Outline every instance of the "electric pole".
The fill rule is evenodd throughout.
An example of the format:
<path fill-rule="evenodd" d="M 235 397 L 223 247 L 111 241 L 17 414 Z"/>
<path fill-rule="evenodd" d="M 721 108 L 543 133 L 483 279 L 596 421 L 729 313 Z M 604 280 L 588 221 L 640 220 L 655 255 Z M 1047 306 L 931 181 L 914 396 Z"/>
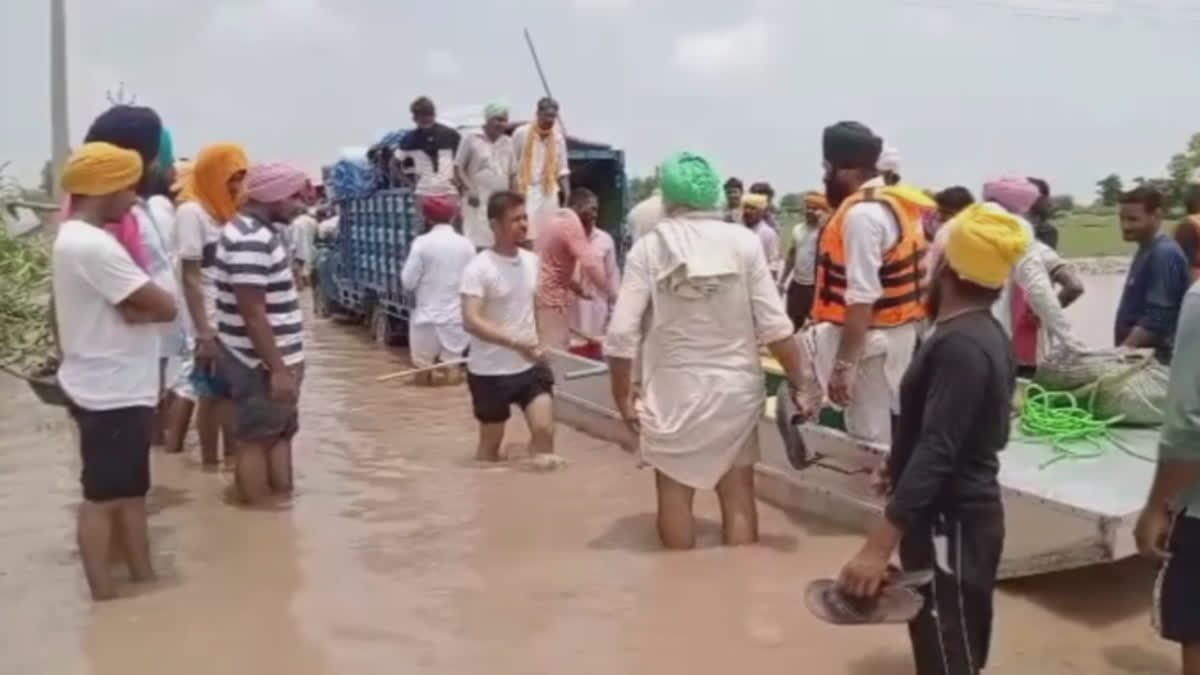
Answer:
<path fill-rule="evenodd" d="M 52 157 L 51 157 L 54 179 L 51 186 L 55 197 L 61 196 L 57 177 L 69 153 L 69 135 L 66 36 L 66 0 L 50 0 L 50 94 Z"/>

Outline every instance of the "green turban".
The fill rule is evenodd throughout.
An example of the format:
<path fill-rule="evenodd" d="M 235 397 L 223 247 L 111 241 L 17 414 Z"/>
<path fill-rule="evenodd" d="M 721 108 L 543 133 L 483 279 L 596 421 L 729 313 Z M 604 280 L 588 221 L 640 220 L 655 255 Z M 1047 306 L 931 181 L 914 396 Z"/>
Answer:
<path fill-rule="evenodd" d="M 710 162 L 704 157 L 698 154 L 684 151 L 676 153 L 665 160 L 660 168 L 662 196 L 664 203 L 668 206 L 681 206 L 696 210 L 715 210 L 719 208 L 723 195 L 720 178 Z"/>

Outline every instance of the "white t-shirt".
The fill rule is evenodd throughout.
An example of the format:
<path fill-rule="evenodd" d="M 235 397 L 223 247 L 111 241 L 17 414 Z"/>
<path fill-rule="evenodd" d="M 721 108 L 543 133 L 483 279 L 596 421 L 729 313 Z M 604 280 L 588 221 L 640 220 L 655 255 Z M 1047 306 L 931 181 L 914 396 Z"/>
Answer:
<path fill-rule="evenodd" d="M 469 263 L 463 273 L 461 294 L 483 298 L 482 316 L 501 328 L 515 340 L 536 342 L 537 334 L 534 313 L 534 296 L 537 287 L 538 259 L 533 253 L 520 248 L 516 257 L 503 257 L 489 249 L 481 252 Z M 478 375 L 508 375 L 526 371 L 535 364 L 518 352 L 471 336 L 468 361 L 468 372 Z"/>
<path fill-rule="evenodd" d="M 63 359 L 58 375 L 61 386 L 75 404 L 87 410 L 110 410 L 129 407 L 155 405 L 158 393 L 158 355 L 160 326 L 153 324 L 129 324 L 115 307 L 150 280 L 113 236 L 99 228 L 79 220 L 70 220 L 61 224 L 53 246 L 52 259 L 53 291 Z"/>
<path fill-rule="evenodd" d="M 216 253 L 221 234 L 221 227 L 198 202 L 188 201 L 177 208 L 175 221 L 179 247 L 179 255 L 182 261 L 200 261 L 206 319 L 209 328 L 215 330 L 217 324 L 215 274 Z"/>
<path fill-rule="evenodd" d="M 792 282 L 802 285 L 813 285 L 815 281 L 815 271 L 817 248 L 819 241 L 820 228 L 810 226 L 805 223 L 800 223 L 793 227 L 792 242 L 794 249 L 793 273 Z"/>
<path fill-rule="evenodd" d="M 181 291 L 179 272 L 179 261 L 175 223 L 175 211 L 169 201 L 157 196 L 147 201 L 136 204 L 132 211 L 138 223 L 142 244 L 149 257 L 149 273 L 154 283 L 172 296 L 180 309 L 185 306 Z M 186 313 L 181 311 L 174 322 L 160 326 L 160 356 L 166 358 L 180 356 L 186 348 L 187 322 L 183 320 Z"/>

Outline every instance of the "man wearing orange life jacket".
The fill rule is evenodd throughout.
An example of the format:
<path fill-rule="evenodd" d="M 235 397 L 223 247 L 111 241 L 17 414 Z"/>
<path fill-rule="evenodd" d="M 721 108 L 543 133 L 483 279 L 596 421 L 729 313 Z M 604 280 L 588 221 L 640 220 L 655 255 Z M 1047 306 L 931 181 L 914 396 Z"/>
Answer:
<path fill-rule="evenodd" d="M 820 237 L 812 317 L 816 325 L 804 337 L 812 354 L 817 379 L 825 385 L 829 402 L 845 408 L 846 431 L 861 439 L 885 444 L 890 440 L 893 416 L 898 412 L 898 384 L 914 353 L 921 324 L 926 315 L 921 286 L 926 242 L 921 225 L 921 215 L 936 204 L 917 189 L 886 185 L 877 170 L 883 141 L 864 125 L 854 122 L 841 122 L 823 130 L 826 196 L 835 210 Z"/>
<path fill-rule="evenodd" d="M 1190 264 L 1193 280 L 1200 279 L 1200 184 L 1193 184 L 1188 186 L 1185 198 L 1186 217 L 1175 229 L 1174 238 L 1183 250 Z"/>

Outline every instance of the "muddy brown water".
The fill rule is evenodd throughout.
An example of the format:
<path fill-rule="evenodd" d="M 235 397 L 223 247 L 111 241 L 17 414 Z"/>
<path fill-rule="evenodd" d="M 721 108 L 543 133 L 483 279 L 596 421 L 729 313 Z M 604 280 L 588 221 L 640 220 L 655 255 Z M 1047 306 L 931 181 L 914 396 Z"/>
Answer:
<path fill-rule="evenodd" d="M 99 606 L 89 602 L 72 538 L 78 467 L 70 424 L 61 412 L 41 406 L 11 379 L 0 379 L 0 634 L 0 674 L 317 674 L 556 675 L 790 673 L 897 675 L 911 672 L 903 627 L 837 628 L 820 624 L 803 609 L 803 587 L 810 578 L 832 575 L 860 544 L 858 535 L 762 506 L 763 545 L 731 551 L 718 546 L 717 511 L 711 494 L 697 500 L 704 527 L 698 551 L 664 553 L 654 544 L 652 476 L 618 448 L 560 427 L 557 445 L 571 465 L 553 475 L 532 473 L 515 464 L 485 470 L 470 463 L 474 433 L 465 388 L 422 390 L 396 381 L 377 384 L 374 376 L 404 367 L 401 353 L 382 352 L 354 328 L 315 321 L 309 336 L 309 363 L 296 456 L 298 493 L 291 511 L 249 513 L 225 502 L 226 475 L 201 472 L 193 445 L 185 457 L 154 455 L 152 544 L 161 582 Z M 1177 671 L 1175 651 L 1155 637 L 1147 619 L 1153 568 L 1136 561 L 1007 583 L 997 598 L 997 626 L 990 673 L 1019 675 L 1102 674 L 1166 675 Z M 511 426 L 512 452 L 519 455 L 526 432 L 517 420 Z"/>

